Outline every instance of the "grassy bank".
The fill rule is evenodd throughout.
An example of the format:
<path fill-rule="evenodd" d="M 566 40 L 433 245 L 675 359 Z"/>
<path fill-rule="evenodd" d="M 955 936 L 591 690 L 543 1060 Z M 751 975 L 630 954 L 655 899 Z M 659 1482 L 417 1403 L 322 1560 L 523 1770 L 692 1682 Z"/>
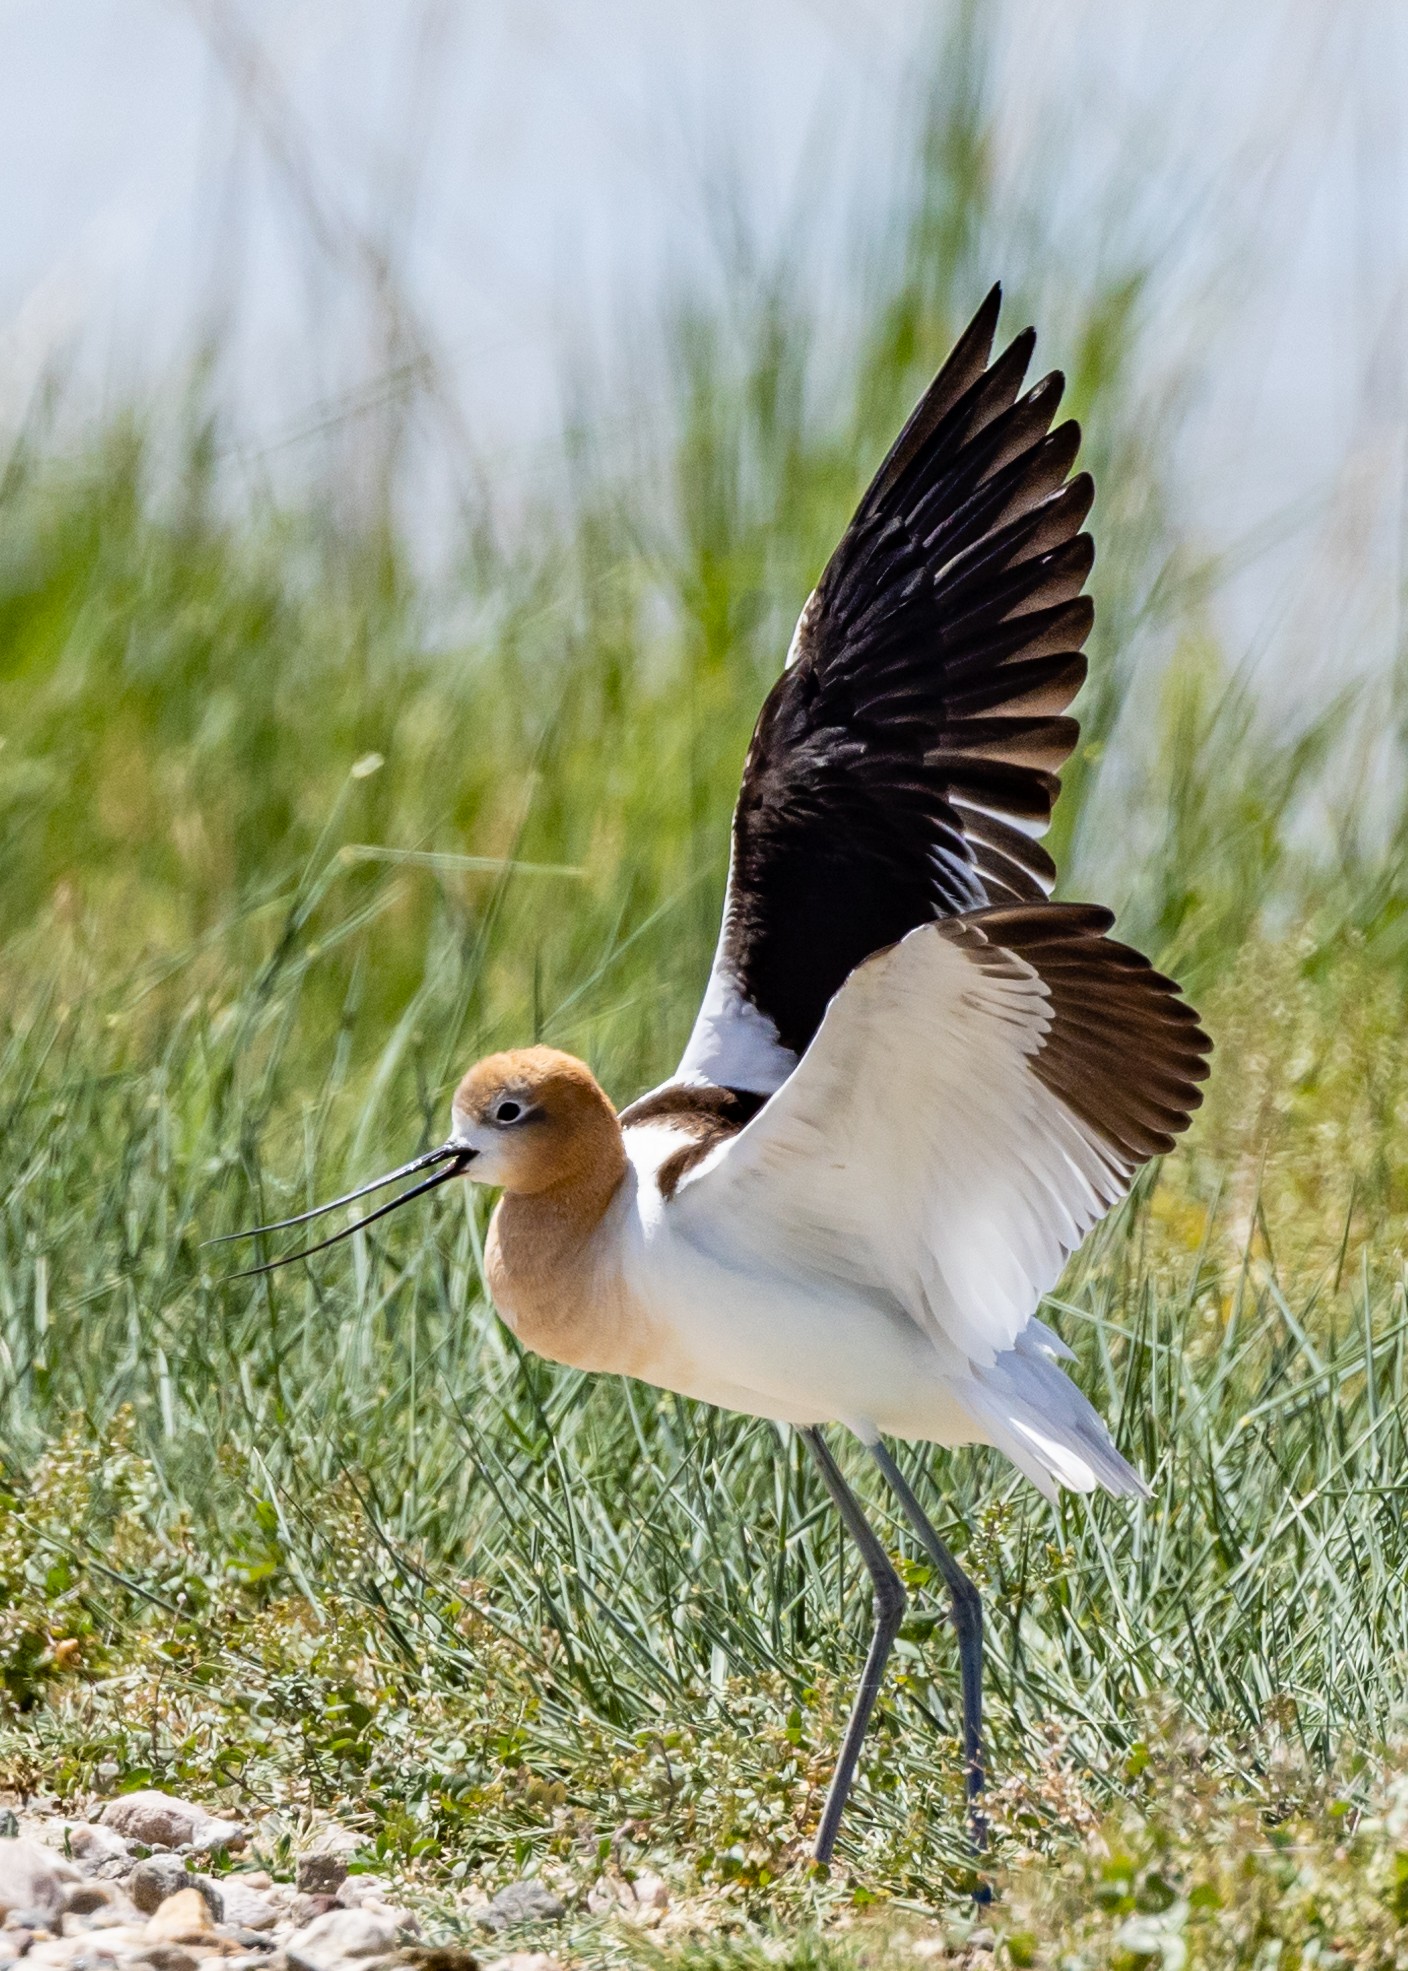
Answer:
<path fill-rule="evenodd" d="M 1011 1960 L 1177 1966 L 1182 1937 L 1218 1963 L 1385 1957 L 1404 1911 L 1394 1788 L 1408 1623 L 1404 1421 L 1403 837 L 1393 719 L 1378 718 L 1383 800 L 1372 837 L 1353 821 L 1354 707 L 1273 729 L 1215 641 L 1203 569 L 1161 482 L 1178 393 L 1154 394 L 1148 266 L 1108 254 L 1079 282 L 993 181 L 981 45 L 960 35 L 918 122 L 915 158 L 842 350 L 821 334 L 790 268 L 740 261 L 725 305 L 682 301 L 659 342 L 669 401 L 628 463 L 579 430 L 539 511 L 475 511 L 450 572 L 426 576 L 384 501 L 354 529 L 328 494 L 294 507 L 240 494 L 217 419 L 196 390 L 183 417 L 136 413 L 75 442 L 37 413 L 0 475 L 1 1219 L 0 1781 L 63 1796 L 154 1780 L 285 1817 L 335 1811 L 448 1922 L 452 1889 L 493 1888 L 530 1866 L 577 1887 L 648 1857 L 715 1931 L 864 1918 L 879 1929 L 825 1946 L 844 1958 L 928 1910 L 969 1923 L 957 1773 L 955 1656 L 924 1566 L 873 1496 L 916 1594 L 836 1871 L 818 1882 L 803 1862 L 862 1645 L 866 1596 L 796 1441 L 770 1428 L 526 1359 L 484 1301 L 481 1199 L 448 1197 L 274 1281 L 238 1281 L 212 1236 L 332 1194 L 437 1139 L 457 1072 L 480 1051 L 540 1035 L 586 1056 L 623 1102 L 668 1070 L 686 1033 L 715 934 L 730 808 L 749 728 L 797 611 L 874 460 L 995 267 L 1015 274 L 1014 320 L 1051 322 L 1042 355 L 1066 368 L 1100 490 L 1092 683 L 1056 832 L 1069 892 L 1117 898 L 1123 927 L 1196 988 L 1220 1054 L 1196 1134 L 1077 1260 L 1052 1310 L 1089 1389 L 1154 1487 L 1149 1503 L 1067 1501 L 1055 1516 L 990 1455 L 909 1452 L 906 1466 L 988 1599 L 997 1925 Z M 579 1917 L 582 1952 L 615 1950 L 606 1918 Z"/>

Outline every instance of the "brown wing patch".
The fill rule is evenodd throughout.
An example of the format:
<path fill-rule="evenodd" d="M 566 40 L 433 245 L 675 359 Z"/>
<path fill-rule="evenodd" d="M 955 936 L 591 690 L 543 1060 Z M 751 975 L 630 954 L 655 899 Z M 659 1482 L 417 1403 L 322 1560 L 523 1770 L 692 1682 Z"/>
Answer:
<path fill-rule="evenodd" d="M 672 1198 L 684 1176 L 707 1156 L 718 1143 L 738 1133 L 768 1100 L 764 1094 L 711 1084 L 671 1083 L 628 1106 L 618 1117 L 622 1129 L 646 1123 L 665 1124 L 687 1135 L 689 1140 L 661 1164 L 656 1180 L 663 1198 Z"/>
<path fill-rule="evenodd" d="M 942 922 L 938 930 L 983 969 L 1016 975 L 1019 963 L 1030 966 L 1047 987 L 1053 1021 L 1031 1063 L 1032 1071 L 1106 1147 L 1126 1174 L 1150 1157 L 1169 1152 L 1201 1102 L 1212 1043 L 1175 982 L 1156 971 L 1140 953 L 1105 936 L 1114 918 L 1097 906 L 1047 904 L 1002 906 Z"/>

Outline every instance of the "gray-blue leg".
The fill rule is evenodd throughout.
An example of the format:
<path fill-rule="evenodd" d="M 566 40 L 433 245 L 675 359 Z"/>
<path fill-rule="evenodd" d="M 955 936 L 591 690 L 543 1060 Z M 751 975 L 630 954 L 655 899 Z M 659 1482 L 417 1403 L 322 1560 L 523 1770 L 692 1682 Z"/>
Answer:
<path fill-rule="evenodd" d="M 903 1616 L 907 1596 L 902 1583 L 818 1429 L 810 1426 L 800 1432 L 818 1465 L 845 1526 L 858 1547 L 873 1583 L 875 1624 L 861 1682 L 849 1720 L 835 1773 L 829 1788 L 814 1849 L 815 1860 L 829 1863 L 884 1669 Z"/>
<path fill-rule="evenodd" d="M 867 1447 L 898 1499 L 919 1540 L 942 1575 L 949 1590 L 960 1659 L 967 1794 L 974 1844 L 980 1850 L 986 1843 L 986 1823 L 977 1804 L 985 1781 L 982 1753 L 982 1691 L 983 1617 L 979 1593 L 938 1535 L 887 1448 L 878 1441 Z"/>

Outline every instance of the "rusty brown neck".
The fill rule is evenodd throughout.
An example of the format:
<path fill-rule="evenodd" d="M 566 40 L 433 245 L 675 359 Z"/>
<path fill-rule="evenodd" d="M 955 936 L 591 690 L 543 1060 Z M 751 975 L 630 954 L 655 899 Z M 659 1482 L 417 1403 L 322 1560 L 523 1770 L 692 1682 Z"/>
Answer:
<path fill-rule="evenodd" d="M 560 1265 L 583 1246 L 601 1222 L 629 1165 L 618 1131 L 614 1144 L 615 1156 L 597 1161 L 589 1171 L 577 1171 L 537 1191 L 504 1193 L 495 1214 L 501 1246 L 511 1241 L 514 1268 L 529 1271 L 544 1265 Z"/>
<path fill-rule="evenodd" d="M 592 1241 L 629 1168 L 619 1126 L 611 1115 L 609 1130 L 593 1131 L 592 1155 L 579 1158 L 558 1180 L 532 1192 L 505 1192 L 495 1211 L 485 1254 L 489 1285 L 497 1307 L 519 1338 L 538 1353 L 581 1367 L 608 1366 L 603 1354 L 614 1354 L 617 1342 L 609 1341 L 607 1330 L 615 1331 L 619 1316 L 613 1271 L 606 1256 L 592 1251 Z"/>

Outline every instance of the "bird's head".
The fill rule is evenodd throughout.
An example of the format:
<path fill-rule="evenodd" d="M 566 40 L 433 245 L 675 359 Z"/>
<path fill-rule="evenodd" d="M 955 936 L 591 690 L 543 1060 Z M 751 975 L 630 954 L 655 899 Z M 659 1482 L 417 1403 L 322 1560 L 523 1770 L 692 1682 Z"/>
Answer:
<path fill-rule="evenodd" d="M 451 1145 L 471 1157 L 465 1172 L 471 1179 L 521 1194 L 541 1193 L 561 1185 L 580 1183 L 600 1172 L 604 1158 L 619 1176 L 620 1128 L 608 1099 L 585 1063 L 553 1048 L 538 1046 L 488 1056 L 469 1069 L 453 1098 Z"/>
<path fill-rule="evenodd" d="M 365 1186 L 295 1217 L 226 1237 L 244 1238 L 301 1225 L 406 1177 L 429 1173 L 391 1200 L 326 1240 L 248 1270 L 266 1272 L 334 1244 L 413 1199 L 460 1176 L 519 1195 L 541 1195 L 559 1191 L 604 1204 L 626 1170 L 626 1159 L 620 1126 L 609 1099 L 584 1063 L 554 1048 L 537 1046 L 486 1056 L 466 1073 L 452 1100 L 452 1132 L 445 1143 Z"/>

